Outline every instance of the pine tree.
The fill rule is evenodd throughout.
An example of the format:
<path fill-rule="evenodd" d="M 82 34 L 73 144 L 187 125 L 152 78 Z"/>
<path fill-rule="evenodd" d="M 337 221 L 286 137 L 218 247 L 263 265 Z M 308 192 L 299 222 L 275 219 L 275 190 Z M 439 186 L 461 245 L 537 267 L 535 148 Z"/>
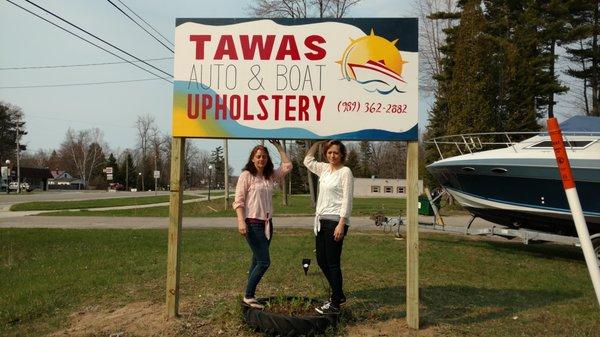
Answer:
<path fill-rule="evenodd" d="M 122 175 L 118 164 L 116 159 L 113 154 L 114 153 L 111 153 L 106 161 L 106 167 L 112 167 L 113 173 L 113 180 L 109 181 L 110 182 L 117 182 L 123 184 L 125 178 Z"/>
<path fill-rule="evenodd" d="M 24 128 L 25 122 L 23 122 L 23 114 L 21 108 L 0 101 L 0 159 L 3 165 L 7 159 L 13 161 L 16 156 L 16 146 L 17 126 L 21 135 L 25 134 Z"/>
<path fill-rule="evenodd" d="M 369 141 L 361 141 L 359 145 L 360 151 L 360 165 L 356 170 L 355 177 L 371 178 L 371 171 L 372 173 L 371 167 L 373 159 L 372 153 L 372 149 L 371 145 Z"/>
<path fill-rule="evenodd" d="M 584 104 L 583 109 L 588 116 L 600 116 L 600 43 L 599 39 L 600 31 L 600 11 L 598 1 L 586 0 L 570 0 L 568 8 L 571 17 L 569 28 L 565 41 L 572 44 L 566 48 L 570 61 L 577 65 L 575 68 L 570 68 L 566 71 L 568 75 L 583 81 L 583 94 Z"/>
<path fill-rule="evenodd" d="M 210 163 L 213 165 L 214 176 L 212 177 L 213 181 L 213 186 L 224 186 L 224 176 L 225 172 L 224 168 L 224 164 L 223 147 L 219 146 L 212 150 Z"/>
<path fill-rule="evenodd" d="M 555 94 L 563 92 L 567 89 L 559 83 L 554 71 L 555 52 L 554 47 L 564 35 L 565 16 L 563 2 L 556 0 L 470 0 L 458 2 L 460 13 L 437 13 L 434 18 L 460 17 L 460 24 L 445 31 L 446 43 L 443 47 L 442 71 L 436 79 L 438 86 L 435 103 L 431 111 L 426 135 L 427 139 L 453 134 L 508 131 L 535 131 L 539 129 L 537 121 L 547 110 L 551 110 Z M 430 144 L 426 144 L 426 160 L 429 164 L 439 158 L 438 148 Z M 455 155 L 459 151 L 455 148 L 439 148 L 444 156 Z"/>
<path fill-rule="evenodd" d="M 357 174 L 353 172 L 358 172 L 359 166 L 359 159 L 358 152 L 353 148 L 352 148 L 347 152 L 347 157 L 345 162 L 345 166 L 349 167 L 354 174 Z"/>
<path fill-rule="evenodd" d="M 137 188 L 136 183 L 137 176 L 138 174 L 137 169 L 134 163 L 133 158 L 130 152 L 127 152 L 124 159 L 121 163 L 119 170 L 123 176 L 122 181 L 126 188 L 128 190 L 132 188 Z"/>
<path fill-rule="evenodd" d="M 305 183 L 306 179 L 302 174 L 302 170 L 300 169 L 300 165 L 297 160 L 293 159 L 292 162 L 293 167 L 290 173 L 291 185 L 291 194 L 303 194 L 308 193 L 307 183 Z"/>

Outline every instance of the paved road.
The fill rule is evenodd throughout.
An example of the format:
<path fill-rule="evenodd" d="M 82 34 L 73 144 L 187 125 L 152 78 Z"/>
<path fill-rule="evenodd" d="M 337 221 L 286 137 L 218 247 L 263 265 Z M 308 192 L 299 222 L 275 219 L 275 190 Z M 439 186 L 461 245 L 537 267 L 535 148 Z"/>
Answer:
<path fill-rule="evenodd" d="M 0 211 L 8 211 L 11 205 L 18 203 L 41 201 L 73 201 L 99 199 L 124 198 L 133 197 L 143 197 L 156 196 L 154 191 L 134 192 L 121 191 L 117 192 L 97 191 L 48 191 L 50 192 L 28 193 L 24 193 L 18 194 L 14 193 L 8 194 L 4 193 L 0 193 Z M 207 192 L 203 190 L 199 190 L 197 191 L 185 191 L 185 195 L 199 196 Z M 169 191 L 157 191 L 156 195 L 169 195 Z M 216 193 L 222 193 L 222 191 L 216 191 Z"/>
<path fill-rule="evenodd" d="M 69 216 L 64 217 L 48 216 L 43 216 L 43 212 L 38 211 L 24 212 L 8 212 L 10 205 L 21 202 L 41 201 L 77 200 L 134 197 L 153 196 L 155 192 L 119 192 L 93 191 L 66 191 L 64 192 L 24 193 L 19 195 L 13 194 L 8 195 L 4 194 L 0 195 L 0 228 L 83 228 L 87 229 L 98 228 L 106 229 L 111 228 L 131 229 L 150 228 L 168 228 L 168 217 L 91 217 Z M 224 218 L 183 218 L 183 228 L 233 228 L 237 225 L 234 216 Z M 312 228 L 314 217 L 296 217 L 276 216 L 274 222 L 276 227 L 289 227 Z M 373 221 L 367 217 L 353 217 L 351 224 L 354 228 L 383 230 L 375 226 Z M 471 216 L 464 216 L 444 217 L 447 226 L 465 227 Z M 476 228 L 490 227 L 494 224 L 477 218 L 471 227 Z M 200 198 L 206 198 L 201 194 L 207 191 L 186 191 L 186 195 L 194 195 Z M 115 209 L 158 206 L 156 205 L 149 205 L 113 207 Z M 420 222 L 431 223 L 433 218 L 420 216 Z M 167 191 L 158 191 L 158 195 L 169 195 Z M 187 200 L 183 202 L 191 202 L 197 200 Z"/>
<path fill-rule="evenodd" d="M 0 228 L 100 228 L 104 229 L 111 228 L 131 229 L 152 228 L 168 228 L 168 218 L 164 217 L 108 217 L 34 216 L 12 215 L 0 212 Z M 199 218 L 183 217 L 183 228 L 233 228 L 237 225 L 234 217 L 204 218 Z M 312 228 L 314 217 L 294 217 L 276 216 L 273 223 L 277 227 L 287 227 Z M 381 229 L 375 226 L 373 221 L 367 217 L 352 217 L 351 226 L 362 229 Z M 443 218 L 448 226 L 464 227 L 469 220 L 470 216 L 454 216 Z M 471 227 L 476 228 L 494 225 L 478 218 Z M 432 217 L 421 217 L 420 221 L 427 223 L 432 221 Z"/>

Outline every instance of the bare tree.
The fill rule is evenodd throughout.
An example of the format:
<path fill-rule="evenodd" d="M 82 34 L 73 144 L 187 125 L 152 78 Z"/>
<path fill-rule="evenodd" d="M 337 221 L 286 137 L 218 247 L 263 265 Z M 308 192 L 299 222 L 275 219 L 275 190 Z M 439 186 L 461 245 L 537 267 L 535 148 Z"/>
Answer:
<path fill-rule="evenodd" d="M 436 93 L 436 82 L 434 78 L 441 73 L 441 64 L 442 54 L 439 48 L 445 43 L 445 37 L 444 30 L 453 26 L 456 23 L 450 19 L 434 19 L 431 15 L 444 12 L 452 12 L 456 10 L 456 0 L 414 0 L 414 7 L 419 19 L 419 56 L 422 70 L 425 76 L 421 76 L 420 87 L 424 92 L 431 93 Z"/>
<path fill-rule="evenodd" d="M 311 0 L 258 0 L 253 4 L 249 5 L 246 10 L 250 16 L 265 17 L 275 18 L 278 17 L 301 18 L 307 18 Z"/>
<path fill-rule="evenodd" d="M 35 153 L 31 153 L 28 151 L 22 152 L 20 160 L 22 166 L 27 167 L 34 167 L 41 168 L 48 167 L 50 168 L 48 164 L 50 156 L 51 150 L 38 149 Z"/>
<path fill-rule="evenodd" d="M 247 13 L 251 16 L 275 18 L 279 17 L 296 18 L 321 17 L 319 18 L 330 17 L 340 18 L 346 15 L 349 9 L 362 0 L 259 0 L 250 5 L 246 9 Z"/>
<path fill-rule="evenodd" d="M 200 187 L 207 184 L 210 172 L 208 168 L 211 160 L 209 152 L 201 149 L 189 140 L 185 145 L 185 173 L 186 181 L 189 187 Z"/>
<path fill-rule="evenodd" d="M 377 142 L 372 144 L 372 156 L 373 162 L 378 164 L 373 165 L 373 174 L 380 178 L 397 179 L 402 179 L 405 177 L 406 149 L 406 142 Z"/>
<path fill-rule="evenodd" d="M 64 142 L 61 144 L 60 153 L 63 158 L 68 158 L 73 164 L 77 174 L 83 182 L 87 189 L 93 171 L 96 169 L 104 162 L 103 151 L 107 146 L 103 139 L 103 133 L 99 128 L 95 128 L 77 131 L 69 128 L 66 134 Z"/>
<path fill-rule="evenodd" d="M 338 18 L 344 17 L 349 9 L 359 3 L 362 0 L 332 0 L 326 2 L 329 2 L 326 12 L 327 16 Z M 323 2 L 325 1 L 320 1 Z"/>
<path fill-rule="evenodd" d="M 137 149 L 139 153 L 138 167 L 140 168 L 141 173 L 141 191 L 145 190 L 145 183 L 144 178 L 147 172 L 147 159 L 148 151 L 151 139 L 156 130 L 155 119 L 152 115 L 147 114 L 142 116 L 138 116 L 135 123 L 135 127 L 137 131 Z"/>

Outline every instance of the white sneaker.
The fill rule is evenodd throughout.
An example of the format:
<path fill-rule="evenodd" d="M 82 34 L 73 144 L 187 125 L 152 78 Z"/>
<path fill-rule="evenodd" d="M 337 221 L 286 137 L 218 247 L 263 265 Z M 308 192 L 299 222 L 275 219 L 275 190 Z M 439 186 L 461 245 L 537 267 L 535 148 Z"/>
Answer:
<path fill-rule="evenodd" d="M 264 309 L 264 305 L 260 304 L 255 298 L 248 298 L 244 297 L 243 300 L 244 303 L 249 306 L 256 309 L 260 309 L 260 310 Z"/>

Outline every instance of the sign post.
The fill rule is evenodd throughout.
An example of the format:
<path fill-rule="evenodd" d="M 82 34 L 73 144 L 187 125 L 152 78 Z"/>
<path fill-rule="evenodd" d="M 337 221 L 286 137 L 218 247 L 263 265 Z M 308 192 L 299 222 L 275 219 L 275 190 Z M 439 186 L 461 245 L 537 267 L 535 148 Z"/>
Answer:
<path fill-rule="evenodd" d="M 169 253 L 167 283 L 167 311 L 170 317 L 176 316 L 178 299 L 179 237 L 181 225 L 181 174 L 185 138 L 264 139 L 318 139 L 408 141 L 407 178 L 408 182 L 407 297 L 407 320 L 410 328 L 418 329 L 418 237 L 417 232 L 418 94 L 418 21 L 410 18 L 356 19 L 177 19 L 175 35 L 172 166 L 171 171 L 171 201 L 169 233 Z"/>
<path fill-rule="evenodd" d="M 160 177 L 160 171 L 158 170 L 154 170 L 153 174 L 155 182 L 155 187 L 154 192 L 155 190 L 155 197 L 157 194 L 157 181 Z"/>
<path fill-rule="evenodd" d="M 174 317 L 178 316 L 179 300 L 179 282 L 180 258 L 179 260 L 182 220 L 182 208 L 183 190 L 181 180 L 184 162 L 185 142 L 185 138 L 179 138 L 173 137 L 172 142 L 171 165 L 169 222 L 168 234 L 167 279 L 166 304 L 167 313 L 169 317 Z"/>

